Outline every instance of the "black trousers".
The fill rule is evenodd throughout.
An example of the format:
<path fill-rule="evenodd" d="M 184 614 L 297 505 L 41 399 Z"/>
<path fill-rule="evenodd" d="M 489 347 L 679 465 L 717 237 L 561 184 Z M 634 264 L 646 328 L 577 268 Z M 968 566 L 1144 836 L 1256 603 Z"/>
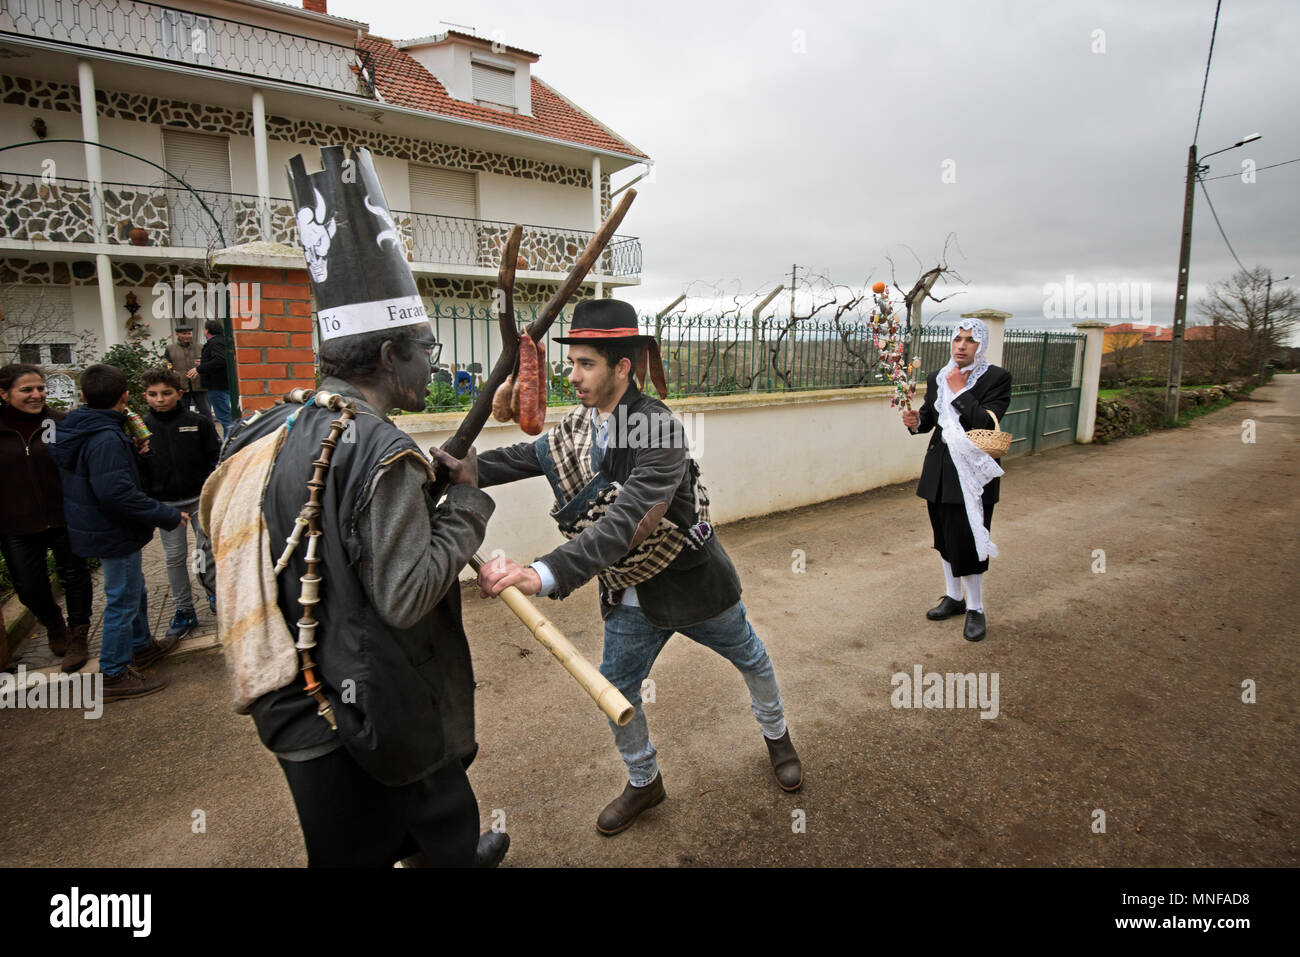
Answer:
<path fill-rule="evenodd" d="M 394 789 L 372 779 L 341 746 L 325 756 L 302 762 L 280 760 L 297 808 L 307 850 L 309 867 L 390 867 L 399 860 L 422 852 L 427 866 L 442 867 L 471 866 L 479 837 L 479 808 L 462 763 L 454 760 L 420 781 Z"/>
<path fill-rule="evenodd" d="M 93 598 L 91 575 L 86 560 L 72 552 L 66 529 L 61 527 L 25 535 L 0 535 L 0 549 L 20 600 L 43 624 L 58 620 L 62 615 L 50 588 L 47 566 L 47 551 L 53 552 L 58 578 L 64 590 L 67 607 L 67 622 L 70 626 L 89 625 Z"/>
<path fill-rule="evenodd" d="M 933 546 L 952 567 L 955 576 L 982 574 L 988 570 L 988 559 L 979 560 L 964 504 L 939 503 L 927 501 L 927 507 L 931 523 L 934 541 Z M 991 519 L 995 503 L 984 502 L 984 526 L 991 531 Z"/>

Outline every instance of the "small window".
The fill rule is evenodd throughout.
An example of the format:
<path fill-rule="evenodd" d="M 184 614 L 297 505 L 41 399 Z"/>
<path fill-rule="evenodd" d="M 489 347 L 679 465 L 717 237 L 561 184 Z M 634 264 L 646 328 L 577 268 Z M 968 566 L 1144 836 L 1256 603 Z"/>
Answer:
<path fill-rule="evenodd" d="M 517 113 L 515 93 L 515 71 L 473 62 L 472 69 L 473 96 L 476 104 L 493 108 L 505 108 Z"/>
<path fill-rule="evenodd" d="M 72 345 L 67 343 L 51 343 L 49 347 L 50 364 L 55 365 L 72 365 Z"/>
<path fill-rule="evenodd" d="M 20 344 L 18 348 L 19 357 L 19 361 L 23 363 L 38 365 L 42 362 L 41 352 L 42 352 L 40 344 Z"/>

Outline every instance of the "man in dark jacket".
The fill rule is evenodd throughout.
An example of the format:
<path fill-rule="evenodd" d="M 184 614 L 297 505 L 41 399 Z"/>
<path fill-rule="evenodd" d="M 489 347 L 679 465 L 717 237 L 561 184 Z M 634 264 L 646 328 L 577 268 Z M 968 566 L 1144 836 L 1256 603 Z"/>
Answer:
<path fill-rule="evenodd" d="M 213 414 L 206 389 L 198 375 L 190 376 L 189 371 L 197 368 L 201 358 L 201 345 L 194 341 L 194 332 L 189 324 L 180 324 L 175 327 L 175 342 L 168 345 L 166 349 L 167 359 L 172 368 L 182 379 L 182 397 L 184 406 L 190 411 L 196 411 L 213 421 Z"/>
<path fill-rule="evenodd" d="M 600 576 L 600 600 L 605 632 L 601 672 L 636 708 L 632 721 L 624 727 L 609 723 L 630 779 L 624 790 L 598 817 L 596 828 L 604 836 L 619 833 L 666 796 L 641 701 L 640 689 L 661 649 L 676 630 L 731 660 L 744 677 L 779 785 L 788 792 L 800 788 L 802 767 L 790 739 L 780 695 L 767 651 L 747 619 L 738 574 L 707 519 L 707 496 L 687 448 L 685 430 L 664 404 L 641 393 L 632 377 L 633 363 L 652 338 L 638 334 L 636 312 L 630 304 L 615 300 L 581 301 L 575 309 L 570 336 L 555 340 L 567 344 L 580 405 L 541 439 L 485 452 L 478 457 L 480 488 L 544 474 L 551 482 L 558 501 L 552 515 L 570 541 L 523 568 L 507 558 L 488 562 L 479 575 L 483 594 L 496 595 L 511 583 L 527 594 L 563 598 L 594 576 Z"/>
<path fill-rule="evenodd" d="M 100 661 L 105 702 L 149 694 L 164 688 L 166 681 L 142 671 L 175 649 L 176 641 L 155 642 L 150 634 L 141 553 L 156 528 L 174 529 L 188 518 L 180 511 L 144 494 L 135 455 L 147 452 L 147 442 L 133 443 L 126 433 L 127 379 L 118 368 L 100 363 L 83 371 L 80 384 L 84 405 L 74 410 L 58 428 L 50 452 L 60 469 L 69 539 L 76 555 L 99 558 L 103 569 L 106 604 L 103 622 Z"/>
<path fill-rule="evenodd" d="M 984 356 L 990 334 L 982 320 L 968 317 L 956 326 L 952 343 L 952 358 L 943 368 L 929 376 L 922 410 L 904 410 L 902 421 L 913 435 L 933 430 L 916 494 L 926 500 L 933 533 L 933 546 L 940 554 L 946 590 L 938 605 L 926 612 L 930 620 L 942 620 L 965 612 L 964 638 L 976 642 L 987 636 L 982 587 L 989 557 L 998 555 L 990 537 L 993 508 L 999 497 L 1001 466 L 964 436 L 967 430 L 995 428 L 992 414 L 1002 418 L 1010 404 L 1012 379 L 1006 369 L 990 364 Z"/>
<path fill-rule="evenodd" d="M 181 404 L 182 379 L 175 371 L 163 367 L 144 371 L 141 381 L 150 410 L 143 420 L 151 432 L 151 454 L 142 461 L 148 495 L 189 514 L 195 541 L 193 556 L 189 551 L 185 524 L 161 533 L 170 592 L 176 609 L 165 640 L 181 640 L 198 626 L 188 571 L 193 566 L 207 594 L 210 609 L 215 611 L 215 568 L 208 539 L 198 519 L 199 496 L 205 481 L 215 468 L 220 454 L 221 443 L 212 421 L 207 417 L 185 409 Z"/>
<path fill-rule="evenodd" d="M 222 425 L 223 435 L 228 433 L 232 422 L 227 363 L 227 346 L 221 321 L 209 318 L 204 324 L 205 340 L 198 365 L 186 373 L 191 380 L 196 380 L 207 391 L 209 402 L 217 420 Z"/>

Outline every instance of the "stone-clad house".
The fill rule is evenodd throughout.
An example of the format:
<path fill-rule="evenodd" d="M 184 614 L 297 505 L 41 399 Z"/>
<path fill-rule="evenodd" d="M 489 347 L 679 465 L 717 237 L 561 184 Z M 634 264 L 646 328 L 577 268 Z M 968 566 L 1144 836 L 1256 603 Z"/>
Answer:
<path fill-rule="evenodd" d="M 455 30 L 404 42 L 371 35 L 366 24 L 329 14 L 325 0 L 303 0 L 303 8 L 264 0 L 3 0 L 0 4 L 0 147 L 33 140 L 35 144 L 0 152 L 0 326 L 12 355 L 15 334 L 24 339 L 23 357 L 53 366 L 72 364 L 71 343 L 78 332 L 94 333 L 101 350 L 149 324 L 148 336 L 170 336 L 177 307 L 198 309 L 193 285 L 257 280 L 269 305 L 256 329 L 262 340 L 237 341 L 241 364 L 258 358 L 270 385 L 304 377 L 311 313 L 296 285 L 302 254 L 263 244 L 298 244 L 284 168 L 298 152 L 316 169 L 319 145 L 369 147 L 416 276 L 453 362 L 485 361 L 482 337 L 484 323 L 447 318 L 489 304 L 502 240 L 513 222 L 525 224 L 516 300 L 526 305 L 545 302 L 610 206 L 610 175 L 652 162 L 645 154 L 531 73 L 538 54 Z M 639 282 L 641 251 L 637 239 L 618 236 L 583 292 L 600 296 Z M 124 152 L 56 140 L 88 139 Z M 297 323 L 269 321 L 280 308 Z M 164 169 L 184 179 L 192 193 L 170 178 Z"/>

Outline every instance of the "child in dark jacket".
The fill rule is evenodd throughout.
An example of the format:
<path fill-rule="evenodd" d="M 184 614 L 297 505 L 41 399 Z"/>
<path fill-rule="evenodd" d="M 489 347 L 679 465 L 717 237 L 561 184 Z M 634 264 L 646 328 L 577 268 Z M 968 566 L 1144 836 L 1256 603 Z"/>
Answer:
<path fill-rule="evenodd" d="M 64 512 L 73 552 L 84 557 L 99 557 L 103 570 L 106 602 L 100 656 L 104 702 L 145 695 L 160 690 L 167 682 L 141 671 L 175 649 L 178 640 L 154 642 L 149 629 L 142 552 L 157 526 L 172 530 L 188 519 L 180 510 L 154 500 L 143 492 L 136 457 L 147 452 L 148 441 L 131 441 L 126 432 L 127 379 L 121 371 L 111 365 L 95 364 L 84 370 L 80 384 L 84 404 L 59 424 L 50 451 L 60 469 L 64 499 Z"/>
<path fill-rule="evenodd" d="M 185 524 L 161 532 L 170 592 L 176 611 L 164 640 L 181 639 L 198 626 L 188 569 L 194 568 L 207 594 L 210 609 L 215 612 L 215 569 L 209 541 L 198 521 L 198 499 L 205 481 L 215 468 L 220 454 L 221 443 L 214 424 L 208 417 L 186 410 L 182 404 L 183 384 L 178 373 L 166 368 L 154 368 L 145 371 L 140 378 L 151 413 L 143 418 L 152 434 L 150 440 L 151 454 L 142 461 L 146 494 L 188 514 L 194 532 L 195 548 L 192 558 L 189 551 Z"/>

